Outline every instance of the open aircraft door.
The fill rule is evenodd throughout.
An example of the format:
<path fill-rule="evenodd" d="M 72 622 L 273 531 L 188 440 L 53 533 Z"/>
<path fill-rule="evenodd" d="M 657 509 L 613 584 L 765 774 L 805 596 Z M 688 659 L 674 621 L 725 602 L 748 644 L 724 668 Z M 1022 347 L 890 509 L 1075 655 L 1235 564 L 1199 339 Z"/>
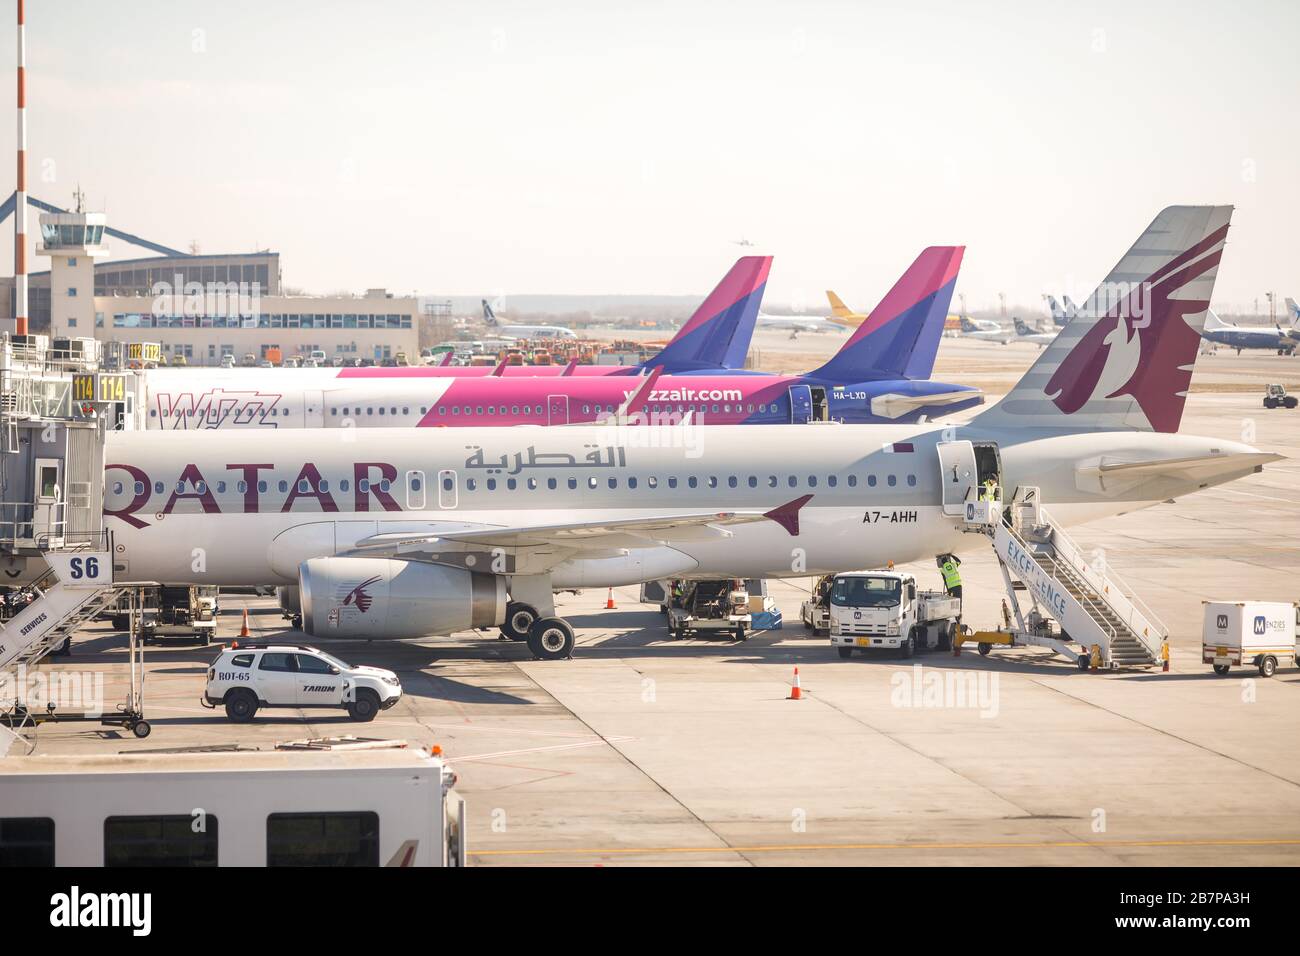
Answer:
<path fill-rule="evenodd" d="M 813 419 L 813 402 L 811 388 L 807 385 L 794 385 L 789 388 L 789 394 L 791 406 L 791 422 L 795 424 L 807 424 Z"/>
<path fill-rule="evenodd" d="M 960 516 L 964 515 L 964 504 L 968 497 L 973 501 L 977 496 L 978 473 L 974 445 L 969 441 L 949 441 L 936 444 L 942 478 L 942 507 L 945 515 Z"/>

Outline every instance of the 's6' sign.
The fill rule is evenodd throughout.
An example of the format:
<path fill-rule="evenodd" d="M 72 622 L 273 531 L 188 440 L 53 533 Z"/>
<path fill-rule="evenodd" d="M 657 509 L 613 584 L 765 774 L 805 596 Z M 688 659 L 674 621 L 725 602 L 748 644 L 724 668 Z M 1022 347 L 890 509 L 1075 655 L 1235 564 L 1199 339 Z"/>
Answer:
<path fill-rule="evenodd" d="M 77 557 L 71 557 L 69 563 L 69 569 L 70 577 L 74 580 L 98 580 L 100 573 L 100 563 L 98 557 L 90 556 L 85 558 Z"/>

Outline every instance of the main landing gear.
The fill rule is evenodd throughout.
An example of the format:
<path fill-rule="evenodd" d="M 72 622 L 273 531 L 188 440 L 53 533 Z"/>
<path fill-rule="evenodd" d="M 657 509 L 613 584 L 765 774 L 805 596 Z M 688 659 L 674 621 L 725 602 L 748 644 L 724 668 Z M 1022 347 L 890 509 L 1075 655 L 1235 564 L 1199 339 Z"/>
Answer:
<path fill-rule="evenodd" d="M 500 628 L 502 636 L 512 641 L 525 642 L 535 658 L 541 660 L 558 660 L 572 658 L 575 642 L 574 631 L 567 621 L 557 616 L 554 604 L 552 583 L 549 575 L 515 575 L 510 580 L 509 588 L 511 601 L 507 604 L 505 619 Z"/>
<path fill-rule="evenodd" d="M 544 660 L 557 660 L 571 658 L 575 642 L 573 629 L 564 619 L 556 617 L 544 617 L 536 620 L 531 627 L 527 639 L 527 645 L 537 659 Z"/>
<path fill-rule="evenodd" d="M 568 659 L 572 656 L 575 640 L 573 629 L 566 621 L 557 617 L 543 617 L 535 607 L 523 602 L 510 602 L 506 609 L 506 618 L 500 628 L 501 638 L 516 642 L 525 642 L 535 657 L 542 660 Z"/>
<path fill-rule="evenodd" d="M 534 606 L 521 602 L 513 601 L 507 604 L 505 621 L 500 628 L 501 638 L 516 642 L 527 641 L 533 625 L 541 616 Z"/>

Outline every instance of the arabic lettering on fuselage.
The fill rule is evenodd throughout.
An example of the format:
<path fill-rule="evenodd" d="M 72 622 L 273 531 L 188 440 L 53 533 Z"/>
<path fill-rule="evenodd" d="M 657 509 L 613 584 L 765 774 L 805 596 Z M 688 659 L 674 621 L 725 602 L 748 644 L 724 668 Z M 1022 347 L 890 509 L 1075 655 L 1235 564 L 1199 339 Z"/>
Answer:
<path fill-rule="evenodd" d="M 582 457 L 564 452 L 538 452 L 535 445 L 531 445 L 524 451 L 503 454 L 494 461 L 486 457 L 481 445 L 468 445 L 464 447 L 474 452 L 466 459 L 465 468 L 514 475 L 528 468 L 553 468 L 576 469 L 626 467 L 626 452 L 623 448 L 611 445 L 588 444 L 583 446 L 587 451 Z"/>

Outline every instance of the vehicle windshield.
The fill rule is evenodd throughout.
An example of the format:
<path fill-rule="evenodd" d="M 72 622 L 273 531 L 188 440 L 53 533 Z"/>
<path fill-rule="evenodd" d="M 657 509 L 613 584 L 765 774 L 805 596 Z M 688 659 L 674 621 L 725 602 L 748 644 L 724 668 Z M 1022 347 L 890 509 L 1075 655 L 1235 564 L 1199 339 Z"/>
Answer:
<path fill-rule="evenodd" d="M 338 658 L 325 652 L 319 650 L 315 652 L 317 656 L 326 661 L 343 670 L 351 670 L 352 667 Z"/>
<path fill-rule="evenodd" d="M 888 607 L 898 605 L 901 599 L 902 583 L 900 579 L 888 577 L 842 577 L 835 580 L 831 596 L 831 604 L 842 607 Z"/>

